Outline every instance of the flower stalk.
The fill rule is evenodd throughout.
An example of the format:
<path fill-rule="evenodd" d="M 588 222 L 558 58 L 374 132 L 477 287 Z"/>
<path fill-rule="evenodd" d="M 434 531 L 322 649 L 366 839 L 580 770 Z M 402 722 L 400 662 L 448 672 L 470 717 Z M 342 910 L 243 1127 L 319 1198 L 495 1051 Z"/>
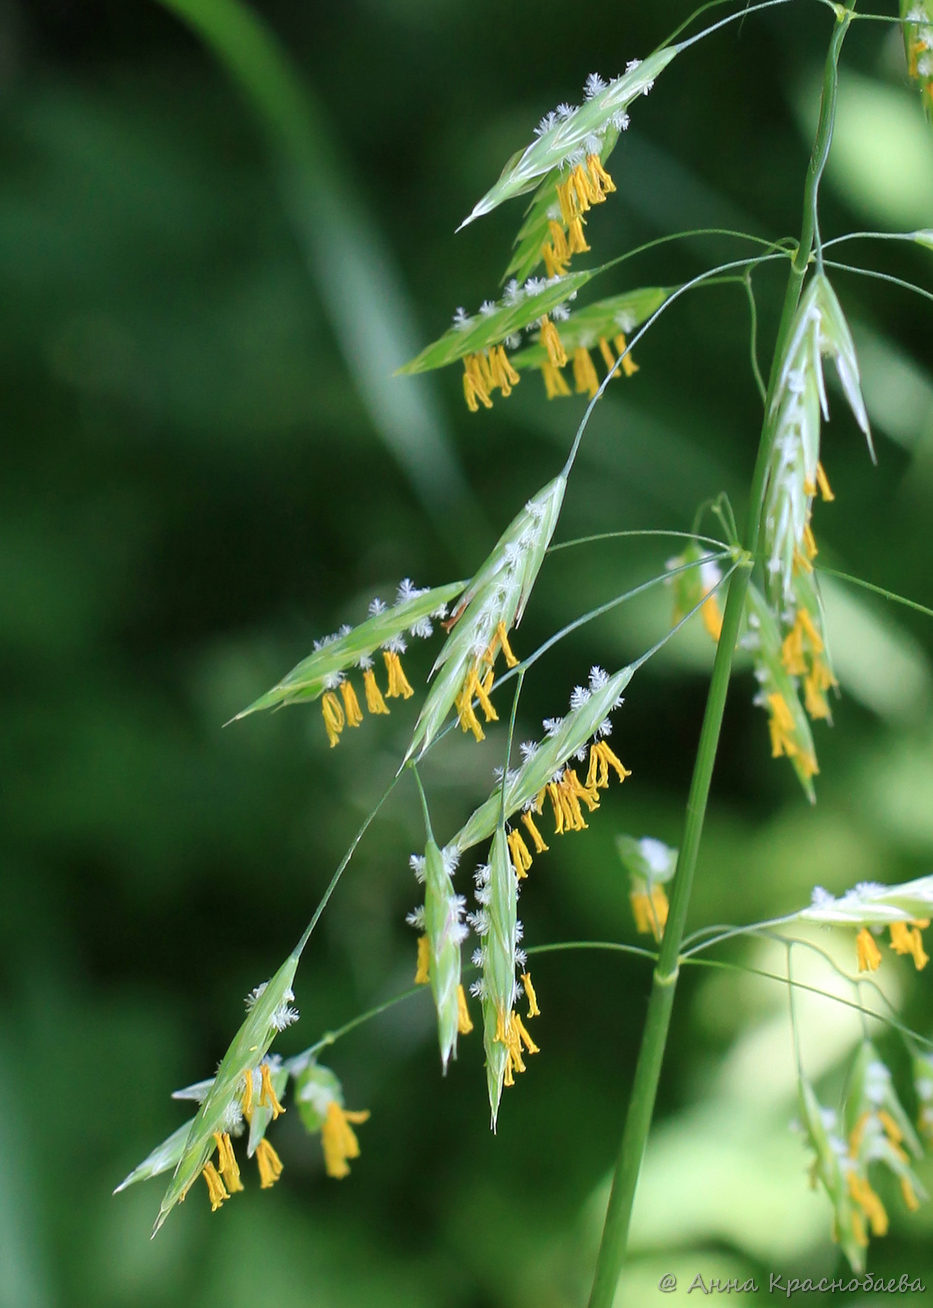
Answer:
<path fill-rule="evenodd" d="M 611 1308 L 626 1253 L 633 1202 L 652 1117 L 666 1045 L 679 970 L 679 960 L 737 638 L 760 532 L 766 475 L 776 430 L 771 400 L 814 245 L 820 261 L 817 218 L 819 184 L 831 145 L 836 103 L 838 57 L 852 16 L 851 9 L 839 9 L 826 60 L 818 124 L 806 177 L 800 240 L 790 268 L 771 366 L 759 448 L 752 479 L 745 537 L 745 565 L 737 568 L 729 588 L 686 809 L 684 831 L 671 897 L 669 914 L 653 976 L 647 1013 L 589 1301 L 589 1308 Z"/>

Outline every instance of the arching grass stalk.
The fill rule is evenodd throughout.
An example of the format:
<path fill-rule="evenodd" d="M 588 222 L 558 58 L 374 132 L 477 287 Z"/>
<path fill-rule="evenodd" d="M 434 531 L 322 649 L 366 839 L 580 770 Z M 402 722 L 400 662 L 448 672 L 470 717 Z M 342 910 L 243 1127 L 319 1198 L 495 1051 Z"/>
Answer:
<path fill-rule="evenodd" d="M 684 830 L 668 918 L 653 979 L 646 1020 L 604 1226 L 589 1303 L 591 1308 L 610 1308 L 624 1262 L 635 1192 L 651 1122 L 670 1023 L 679 968 L 679 959 L 732 666 L 749 580 L 749 567 L 739 567 L 731 579 L 686 809 Z M 818 125 L 805 182 L 800 243 L 790 268 L 772 361 L 758 453 L 752 480 L 744 545 L 751 559 L 757 550 L 767 466 L 775 433 L 771 399 L 817 231 L 817 205 L 819 185 L 832 140 L 836 101 L 838 56 L 852 16 L 850 9 L 839 9 L 826 60 Z"/>

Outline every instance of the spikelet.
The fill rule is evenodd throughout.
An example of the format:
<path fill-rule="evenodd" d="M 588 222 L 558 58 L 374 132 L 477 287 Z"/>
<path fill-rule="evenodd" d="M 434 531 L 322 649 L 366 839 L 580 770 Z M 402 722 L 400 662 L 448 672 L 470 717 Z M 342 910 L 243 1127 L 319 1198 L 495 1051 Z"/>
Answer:
<path fill-rule="evenodd" d="M 546 720 L 543 740 L 523 746 L 524 762 L 505 778 L 505 816 L 507 820 L 517 813 L 540 812 L 547 789 L 575 758 L 582 762 L 587 756 L 587 743 L 595 739 L 596 751 L 612 728 L 607 716 L 622 704 L 621 693 L 632 677 L 632 669 L 627 667 L 610 677 L 601 668 L 593 667 L 587 686 L 575 688 L 570 710 L 563 718 Z M 498 786 L 487 799 L 471 816 L 451 842 L 461 852 L 490 837 L 496 829 L 502 800 Z M 590 789 L 600 788 L 607 776 L 597 777 Z"/>
<path fill-rule="evenodd" d="M 522 332 L 534 326 L 574 297 L 584 285 L 602 270 L 597 268 L 544 279 L 531 277 L 521 286 L 517 281 L 510 283 L 499 301 L 485 301 L 478 312 L 471 316 L 461 309 L 455 314 L 453 324 L 442 336 L 427 346 L 413 359 L 396 371 L 400 375 L 410 375 L 443 367 L 460 360 L 468 361 L 467 371 L 487 394 L 503 387 L 495 372 L 496 365 L 502 366 L 502 359 L 493 353 L 505 342 L 520 341 Z"/>
<path fill-rule="evenodd" d="M 517 916 L 518 879 L 511 862 L 504 830 L 500 826 L 493 837 L 488 863 L 477 870 L 476 879 L 478 909 L 469 918 L 481 942 L 474 959 L 481 966 L 481 977 L 470 990 L 481 1001 L 487 1081 L 492 1127 L 495 1131 L 502 1088 L 513 1083 L 515 1073 L 524 1070 L 523 1050 L 532 1052 L 522 1041 L 523 1025 L 514 1010 L 520 992 L 516 974 L 524 965 L 524 956 L 518 948 L 522 927 Z"/>
<path fill-rule="evenodd" d="M 358 667 L 366 673 L 372 669 L 372 655 L 379 649 L 396 654 L 405 650 L 404 635 L 426 638 L 432 633 L 432 618 L 443 619 L 447 612 L 447 604 L 463 590 L 464 583 L 459 582 L 433 589 L 419 589 L 406 580 L 399 586 L 396 601 L 391 607 L 375 599 L 370 606 L 370 617 L 356 627 L 344 627 L 337 633 L 316 642 L 313 653 L 299 663 L 271 689 L 234 717 L 237 721 L 254 712 L 317 699 L 330 693 L 336 711 L 333 715 L 342 730 L 347 713 L 354 715 L 353 704 L 340 704 L 333 693 L 342 683 L 347 670 Z M 366 704 L 372 714 L 387 711 L 379 691 L 373 696 L 366 676 Z"/>
<path fill-rule="evenodd" d="M 807 562 L 812 503 L 819 487 L 828 485 L 820 464 L 820 419 L 829 417 L 821 357 L 831 356 L 851 410 L 872 449 L 867 416 L 860 389 L 859 371 L 851 336 L 839 303 L 826 276 L 815 274 L 799 304 L 781 364 L 769 413 L 775 434 L 767 474 L 763 511 L 761 541 L 766 563 L 766 590 L 778 613 L 794 601 L 794 577 Z"/>
<path fill-rule="evenodd" d="M 827 925 L 842 925 L 857 928 L 856 947 L 859 971 L 874 971 L 881 963 L 882 955 L 874 941 L 873 934 L 886 926 L 890 932 L 890 947 L 899 955 L 910 954 L 917 970 L 921 970 L 929 960 L 923 946 L 921 931 L 928 926 L 933 910 L 933 875 L 891 886 L 862 882 L 837 899 L 820 887 L 814 888 L 811 905 L 799 913 L 800 919 Z"/>
<path fill-rule="evenodd" d="M 589 155 L 602 156 L 603 138 L 610 129 L 617 133 L 627 125 L 626 109 L 636 97 L 650 91 L 654 78 L 672 61 L 679 48 L 672 46 L 656 50 L 643 61 L 631 60 L 623 74 L 607 83 L 595 73 L 587 80 L 584 105 L 574 109 L 563 105 L 542 120 L 532 142 L 509 160 L 496 184 L 480 199 L 461 227 L 490 212 L 503 202 L 537 187 L 541 180 L 563 165 L 572 168 L 586 161 Z"/>
<path fill-rule="evenodd" d="M 200 1170 L 206 1182 L 213 1212 L 233 1194 L 244 1189 L 230 1136 L 242 1135 L 244 1121 L 248 1128 L 246 1155 L 256 1161 L 261 1189 L 271 1188 L 284 1171 L 281 1159 L 266 1137 L 267 1126 L 285 1111 L 282 1101 L 290 1080 L 294 1081 L 294 1098 L 300 1119 L 310 1134 L 321 1133 L 327 1174 L 338 1179 L 349 1174 L 348 1159 L 359 1156 L 359 1145 L 351 1125 L 367 1121 L 370 1112 L 346 1110 L 340 1081 L 332 1070 L 322 1065 L 309 1052 L 283 1062 L 277 1055 L 265 1055 L 243 1074 L 219 1124 Z M 188 1143 L 201 1119 L 201 1112 L 193 1122 L 186 1122 L 155 1150 L 117 1187 L 117 1191 L 174 1168 L 178 1172 L 189 1154 Z M 207 1104 L 219 1093 L 215 1089 L 217 1076 L 175 1092 L 173 1098 Z M 284 990 L 274 1028 L 280 1029 L 298 1016 L 288 1005 L 291 990 Z M 258 987 L 247 1000 L 256 1006 L 266 987 Z M 178 1199 L 183 1200 L 199 1171 L 195 1171 Z M 164 1201 L 157 1231 L 167 1212 Z M 210 1160 L 216 1147 L 217 1166 Z"/>
<path fill-rule="evenodd" d="M 299 957 L 293 953 L 270 980 L 256 987 L 247 998 L 247 1016 L 231 1042 L 214 1077 L 175 1094 L 177 1098 L 198 1100 L 200 1106 L 193 1120 L 178 1129 L 125 1178 L 116 1190 L 173 1168 L 173 1176 L 163 1198 L 153 1232 L 158 1232 L 173 1207 L 184 1198 L 198 1177 L 209 1165 L 215 1149 L 219 1149 L 222 1175 L 226 1150 L 219 1142 L 246 1119 L 250 1126 L 249 1154 L 253 1153 L 264 1138 L 266 1125 L 283 1110 L 277 1100 L 289 1076 L 277 1058 L 265 1056 L 277 1033 L 298 1019 L 298 1013 L 291 1005 L 293 980 Z M 222 1200 L 209 1171 L 207 1177 L 214 1207 Z"/>
<path fill-rule="evenodd" d="M 513 520 L 471 582 L 467 586 L 448 625 L 451 630 L 433 668 L 434 680 L 416 723 L 406 759 L 427 748 L 456 702 L 462 727 L 481 739 L 483 734 L 473 707 L 474 698 L 480 701 L 488 721 L 496 717 L 488 697 L 491 686 L 489 676 L 499 650 L 510 664 L 516 662 L 508 643 L 508 631 L 520 621 L 558 519 L 566 483 L 561 475 L 539 491 Z"/>
<path fill-rule="evenodd" d="M 849 1189 L 847 1180 L 848 1166 L 846 1141 L 841 1131 L 837 1116 L 832 1110 L 822 1108 L 810 1083 L 802 1076 L 799 1085 L 799 1120 L 802 1133 L 815 1155 L 810 1168 L 811 1186 L 821 1184 L 833 1207 L 832 1234 L 856 1273 L 864 1272 L 867 1235 L 863 1217 Z"/>
<path fill-rule="evenodd" d="M 543 279 L 531 277 L 524 282 L 510 281 L 499 301 L 486 300 L 474 316 L 459 308 L 449 329 L 399 370 L 398 375 L 412 375 L 462 361 L 464 396 L 470 411 L 491 407 L 496 390 L 506 397 L 518 382 L 521 371 L 529 369 L 551 370 L 563 382 L 561 370 L 570 355 L 586 353 L 590 368 L 589 351 L 598 349 L 609 369 L 617 362 L 609 343 L 623 359 L 615 376 L 629 376 L 637 370 L 626 343 L 626 336 L 658 310 L 670 294 L 668 287 L 640 287 L 571 312 L 570 307 L 581 287 L 605 269 L 601 267 Z M 521 349 L 522 334 L 537 330 L 537 341 Z M 571 394 L 569 387 L 559 393 Z"/>

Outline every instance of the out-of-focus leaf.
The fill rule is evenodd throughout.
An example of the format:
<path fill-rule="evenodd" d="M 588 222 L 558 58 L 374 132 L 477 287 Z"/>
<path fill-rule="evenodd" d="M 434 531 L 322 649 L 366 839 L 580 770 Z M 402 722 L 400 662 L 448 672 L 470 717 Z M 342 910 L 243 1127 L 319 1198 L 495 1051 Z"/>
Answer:
<path fill-rule="evenodd" d="M 428 514 L 447 532 L 457 531 L 453 505 L 463 512 L 467 486 L 442 419 L 424 392 L 392 384 L 391 374 L 416 338 L 406 294 L 380 234 L 357 197 L 342 154 L 329 144 L 339 132 L 300 80 L 283 49 L 259 17 L 238 0 L 160 0 L 200 35 L 253 106 L 268 132 L 281 166 L 283 197 L 348 364 L 348 371 L 378 432 L 401 464 Z"/>

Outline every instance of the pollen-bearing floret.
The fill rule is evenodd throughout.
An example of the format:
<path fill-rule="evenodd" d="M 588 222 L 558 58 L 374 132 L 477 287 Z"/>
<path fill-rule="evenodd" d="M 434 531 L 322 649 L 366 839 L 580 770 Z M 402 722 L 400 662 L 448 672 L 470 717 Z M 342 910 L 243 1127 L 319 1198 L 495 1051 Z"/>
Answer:
<path fill-rule="evenodd" d="M 295 1104 L 305 1127 L 311 1134 L 320 1133 L 326 1174 L 335 1179 L 343 1179 L 350 1174 L 349 1161 L 360 1156 L 359 1140 L 352 1126 L 367 1122 L 370 1116 L 369 1110 L 348 1110 L 345 1106 L 342 1086 L 336 1075 L 331 1069 L 320 1064 L 311 1056 L 293 1060 L 293 1074 L 295 1078 Z"/>
<path fill-rule="evenodd" d="M 673 589 L 674 599 L 672 625 L 676 625 L 690 613 L 698 611 L 704 627 L 713 641 L 718 642 L 722 625 L 722 611 L 717 591 L 723 579 L 723 574 L 715 557 L 693 541 L 680 555 L 668 559 L 665 566 L 670 575 L 665 581 Z"/>
<path fill-rule="evenodd" d="M 877 942 L 876 935 L 886 927 L 890 935 L 889 947 L 897 954 L 910 956 L 917 970 L 924 968 L 929 961 L 923 942 L 921 933 L 929 924 L 933 906 L 933 875 L 898 885 L 889 886 L 870 882 L 860 883 L 837 898 L 819 886 L 814 889 L 810 906 L 799 914 L 802 919 L 825 925 L 842 925 L 857 929 L 855 944 L 856 958 L 859 972 L 873 972 L 881 965 L 884 956 Z"/>
<path fill-rule="evenodd" d="M 616 837 L 618 853 L 630 877 L 630 899 L 636 930 L 641 934 L 652 934 L 656 941 L 660 941 L 667 921 L 669 906 L 665 885 L 675 876 L 677 861 L 677 850 L 652 837 L 644 837 L 637 840 L 624 834 Z"/>

